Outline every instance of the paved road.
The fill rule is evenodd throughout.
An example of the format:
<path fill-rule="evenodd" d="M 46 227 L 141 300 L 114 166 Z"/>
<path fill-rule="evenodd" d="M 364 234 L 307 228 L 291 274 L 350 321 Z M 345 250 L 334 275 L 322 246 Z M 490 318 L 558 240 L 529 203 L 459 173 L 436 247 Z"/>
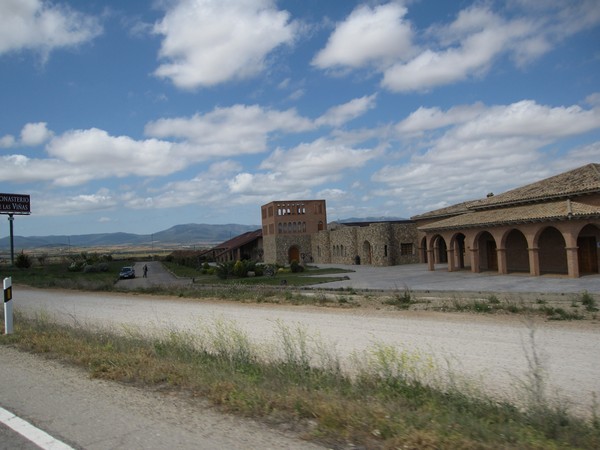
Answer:
<path fill-rule="evenodd" d="M 453 291 L 531 293 L 579 293 L 585 291 L 600 295 L 600 275 L 583 276 L 575 279 L 557 275 L 549 275 L 534 277 L 524 274 L 502 275 L 492 272 L 473 273 L 468 271 L 447 272 L 447 265 L 437 265 L 435 271 L 428 271 L 426 264 L 417 264 L 382 267 L 359 265 L 319 264 L 318 267 L 347 269 L 352 271 L 345 274 L 348 280 L 319 284 L 314 287 L 334 289 L 351 287 L 355 289 L 386 290 L 401 290 L 408 288 L 414 291 Z M 167 286 L 184 286 L 192 284 L 191 278 L 175 278 L 159 261 L 135 263 L 136 279 L 130 280 L 119 280 L 117 287 L 134 289 L 160 285 Z M 144 263 L 149 267 L 147 279 L 142 277 Z"/>
<path fill-rule="evenodd" d="M 168 395 L 100 380 L 90 379 L 82 370 L 65 366 L 60 363 L 0 346 L 0 403 L 2 407 L 23 418 L 58 439 L 75 448 L 97 450 L 120 449 L 290 449 L 316 449 L 320 447 L 303 441 L 292 435 L 276 431 L 256 422 L 220 413 L 202 401 L 191 402 L 172 394 Z M 5 446 L 6 442 L 1 441 L 0 448 L 33 448 L 26 442 L 15 442 L 22 447 Z M 8 431 L 9 438 L 17 439 L 12 433 Z M 0 428 L 0 438 L 5 434 Z"/>
<path fill-rule="evenodd" d="M 437 265 L 435 271 L 428 271 L 426 264 L 417 264 L 383 267 L 377 267 L 362 265 L 319 264 L 318 267 L 339 267 L 355 271 L 346 274 L 350 280 L 321 284 L 320 287 L 333 288 L 377 289 L 390 290 L 409 288 L 416 291 L 444 291 L 527 292 L 573 293 L 585 291 L 600 294 L 600 275 L 583 276 L 575 279 L 557 275 L 546 275 L 538 277 L 534 277 L 524 274 L 499 275 L 494 272 L 473 273 L 468 271 L 447 272 L 447 265 Z"/>
<path fill-rule="evenodd" d="M 117 287 L 124 289 L 129 289 L 148 288 L 165 285 L 174 287 L 175 286 L 181 286 L 190 285 L 193 281 L 189 278 L 178 278 L 166 270 L 164 266 L 159 261 L 148 261 L 144 262 L 138 262 L 134 264 L 134 269 L 136 273 L 136 278 L 134 279 L 119 280 L 116 284 Z M 147 276 L 143 278 L 143 269 L 144 265 L 148 267 Z"/>

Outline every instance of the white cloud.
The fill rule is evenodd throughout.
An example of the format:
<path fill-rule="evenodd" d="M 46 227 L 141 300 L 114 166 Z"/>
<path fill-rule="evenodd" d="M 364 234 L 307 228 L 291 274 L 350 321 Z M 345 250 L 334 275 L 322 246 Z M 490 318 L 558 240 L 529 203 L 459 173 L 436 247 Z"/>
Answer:
<path fill-rule="evenodd" d="M 14 136 L 12 135 L 5 135 L 0 138 L 0 148 L 8 148 L 12 147 L 16 144 L 16 140 Z"/>
<path fill-rule="evenodd" d="M 316 125 L 321 125 L 340 126 L 349 121 L 358 117 L 359 117 L 367 111 L 375 108 L 376 104 L 376 94 L 361 97 L 352 100 L 344 104 L 331 108 L 327 111 L 321 117 L 316 120 Z"/>
<path fill-rule="evenodd" d="M 29 146 L 35 146 L 40 145 L 49 140 L 53 135 L 52 131 L 48 130 L 46 122 L 41 122 L 37 123 L 29 123 L 24 126 L 21 132 L 21 141 L 22 145 Z"/>
<path fill-rule="evenodd" d="M 47 151 L 50 156 L 59 159 L 72 166 L 77 167 L 88 173 L 89 179 L 112 177 L 121 177 L 129 175 L 148 176 L 158 176 L 172 173 L 185 167 L 187 161 L 175 151 L 176 144 L 164 141 L 153 139 L 138 141 L 126 136 L 112 136 L 103 130 L 93 128 L 85 130 L 73 130 L 55 138 L 47 145 Z M 78 178 L 72 179 L 68 176 L 59 181 L 65 184 L 78 183 Z"/>
<path fill-rule="evenodd" d="M 419 134 L 425 131 L 433 130 L 466 122 L 478 116 L 484 108 L 483 104 L 478 103 L 471 105 L 461 105 L 453 107 L 445 112 L 436 107 L 430 108 L 420 107 L 414 112 L 396 126 L 397 131 L 403 134 Z"/>
<path fill-rule="evenodd" d="M 191 205 L 195 207 L 204 206 L 210 206 L 215 215 L 219 209 L 229 208 L 232 203 L 229 193 L 223 180 L 224 176 L 233 176 L 231 175 L 241 168 L 235 162 L 223 162 L 211 166 L 207 171 L 200 173 L 192 179 L 169 182 L 163 186 L 157 187 L 150 198 L 134 194 L 123 200 L 126 206 L 136 209 L 155 208 L 173 208 Z"/>
<path fill-rule="evenodd" d="M 68 6 L 60 3 L 40 0 L 3 0 L 0 4 L 0 55 L 11 51 L 32 50 L 39 52 L 43 60 L 47 59 L 51 51 L 59 48 L 77 46 L 87 42 L 100 35 L 103 29 L 96 18 L 75 11 Z"/>
<path fill-rule="evenodd" d="M 348 17 L 345 21 L 337 24 L 325 47 L 313 59 L 312 64 L 322 69 L 332 68 L 338 66 L 357 68 L 368 64 L 381 65 L 386 65 L 391 61 L 406 57 L 412 50 L 412 32 L 410 24 L 403 20 L 407 12 L 405 7 L 396 2 L 372 7 L 365 5 L 357 7 Z"/>
<path fill-rule="evenodd" d="M 355 149 L 324 139 L 318 139 L 310 143 L 302 144 L 288 151 L 277 149 L 261 164 L 260 168 L 277 172 L 284 172 L 287 179 L 306 182 L 313 184 L 317 182 L 324 182 L 319 180 L 334 179 L 339 177 L 342 171 L 349 169 L 362 167 L 366 162 L 381 154 L 380 150 L 362 149 Z"/>
<path fill-rule="evenodd" d="M 231 194 L 247 197 L 274 198 L 299 198 L 310 195 L 311 189 L 317 186 L 340 179 L 344 171 L 358 169 L 370 160 L 381 154 L 380 150 L 355 149 L 324 139 L 319 139 L 310 143 L 302 144 L 288 151 L 280 149 L 276 150 L 261 164 L 260 169 L 267 172 L 254 174 L 246 172 L 240 173 L 229 182 L 229 189 Z"/>
<path fill-rule="evenodd" d="M 597 141 L 587 145 L 573 149 L 567 153 L 563 159 L 561 159 L 561 164 L 568 164 L 568 169 L 582 166 L 591 162 L 599 163 L 600 159 L 600 141 Z M 565 169 L 561 166 L 557 172 Z"/>
<path fill-rule="evenodd" d="M 266 57 L 280 45 L 292 43 L 297 28 L 295 24 L 289 22 L 289 12 L 276 10 L 273 0 L 179 0 L 170 3 L 164 18 L 154 26 L 154 32 L 164 36 L 160 51 L 160 59 L 164 61 L 155 72 L 157 76 L 170 79 L 178 88 L 189 89 L 214 85 L 235 79 L 242 79 L 252 77 L 263 71 Z"/>
<path fill-rule="evenodd" d="M 296 111 L 292 109 L 284 111 L 266 110 L 259 106 L 236 105 L 226 108 L 218 108 L 204 115 L 198 114 L 188 118 L 161 119 L 147 124 L 145 131 L 147 135 L 159 138 L 174 138 L 187 140 L 194 144 L 193 151 L 201 154 L 205 157 L 226 156 L 261 153 L 267 149 L 267 138 L 270 133 L 278 131 L 294 133 L 310 130 L 315 127 L 311 121 L 298 115 Z"/>
<path fill-rule="evenodd" d="M 343 200 L 348 197 L 348 192 L 341 189 L 335 188 L 328 188 L 330 189 L 325 189 L 318 192 L 316 196 L 318 198 L 323 198 L 329 201 Z"/>
<path fill-rule="evenodd" d="M 441 50 L 426 49 L 408 62 L 400 62 L 385 70 L 382 85 L 387 89 L 398 92 L 417 90 L 427 90 L 437 86 L 453 83 L 484 73 L 489 69 L 490 65 L 498 56 L 515 42 L 530 36 L 536 30 L 531 24 L 521 20 L 507 22 L 486 7 L 475 6 L 460 12 L 458 18 L 447 27 L 440 29 L 438 33 L 445 49 Z"/>
<path fill-rule="evenodd" d="M 524 100 L 505 106 L 495 106 L 481 114 L 477 118 L 462 125 L 456 132 L 456 136 L 461 139 L 472 139 L 493 137 L 516 136 L 546 139 L 554 139 L 583 133 L 600 128 L 600 110 L 596 109 L 586 110 L 576 105 L 568 107 L 551 107 L 538 104 L 530 100 Z"/>
<path fill-rule="evenodd" d="M 373 175 L 372 180 L 382 183 L 385 187 L 375 193 L 381 196 L 412 199 L 405 204 L 411 215 L 466 200 L 484 197 L 489 192 L 501 192 L 531 180 L 543 178 L 551 173 L 546 147 L 558 140 L 600 129 L 600 111 L 594 109 L 586 110 L 578 106 L 562 107 L 550 107 L 530 101 L 521 101 L 513 104 L 485 107 L 481 105 L 465 106 L 444 112 L 436 108 L 417 110 L 399 125 L 405 131 L 417 131 L 447 127 L 442 134 L 436 137 L 425 152 L 414 154 L 407 163 L 400 165 L 388 164 Z M 597 160 L 597 143 L 572 153 L 572 158 L 582 164 L 571 163 L 568 167 L 561 163 L 565 169 Z"/>
<path fill-rule="evenodd" d="M 428 91 L 437 87 L 483 76 L 490 71 L 501 57 L 508 56 L 520 67 L 524 66 L 552 50 L 564 39 L 574 34 L 590 28 L 600 23 L 600 10 L 596 0 L 576 0 L 568 2 L 537 2 L 513 1 L 501 8 L 494 2 L 477 2 L 461 11 L 451 23 L 434 25 L 421 33 L 405 18 L 408 10 L 398 2 L 375 6 L 359 6 L 345 20 L 337 25 L 324 48 L 313 59 L 312 64 L 321 69 L 354 69 L 370 66 L 384 75 L 380 85 L 393 92 Z"/>

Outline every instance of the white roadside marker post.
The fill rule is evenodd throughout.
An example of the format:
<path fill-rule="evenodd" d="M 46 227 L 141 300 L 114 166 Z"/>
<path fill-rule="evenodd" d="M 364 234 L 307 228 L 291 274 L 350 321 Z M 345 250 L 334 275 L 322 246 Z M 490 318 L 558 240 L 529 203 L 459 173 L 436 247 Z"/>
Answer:
<path fill-rule="evenodd" d="M 13 278 L 9 277 L 4 279 L 3 285 L 4 293 L 4 305 L 5 327 L 5 334 L 13 334 L 13 313 L 12 290 L 12 279 Z"/>

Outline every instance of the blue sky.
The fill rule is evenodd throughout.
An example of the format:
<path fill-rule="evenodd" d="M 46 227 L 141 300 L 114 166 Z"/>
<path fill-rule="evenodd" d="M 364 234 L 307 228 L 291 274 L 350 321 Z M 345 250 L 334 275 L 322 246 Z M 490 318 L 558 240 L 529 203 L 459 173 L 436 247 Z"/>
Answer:
<path fill-rule="evenodd" d="M 32 215 L 15 219 L 15 235 L 79 234 L 124 231 L 148 235 L 181 223 L 260 224 L 260 205 L 274 200 L 325 198 L 329 220 L 371 216 L 408 217 L 451 204 L 500 192 L 591 162 L 600 162 L 600 3 L 596 0 L 507 0 L 503 1 L 199 0 L 115 1 L 105 0 L 1 0 L 0 11 L 0 192 L 31 195 Z M 0 237 L 8 235 L 8 221 L 1 220 Z"/>

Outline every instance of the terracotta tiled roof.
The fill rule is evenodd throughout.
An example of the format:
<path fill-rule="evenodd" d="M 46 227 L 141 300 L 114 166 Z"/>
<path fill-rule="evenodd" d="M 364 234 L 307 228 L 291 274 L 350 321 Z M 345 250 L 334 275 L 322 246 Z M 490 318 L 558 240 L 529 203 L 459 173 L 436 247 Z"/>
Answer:
<path fill-rule="evenodd" d="M 470 204 L 468 209 L 480 209 L 505 205 L 515 204 L 562 198 L 600 191 L 600 164 L 592 163 L 522 187 L 520 187 L 498 195 L 486 198 Z"/>
<path fill-rule="evenodd" d="M 572 218 L 595 217 L 600 218 L 600 206 L 595 206 L 568 200 L 561 200 L 559 201 L 524 205 L 487 210 L 472 211 L 464 214 L 452 217 L 419 227 L 419 230 L 426 231 L 496 225 L 529 222 L 555 220 L 568 220 L 569 216 L 569 211 Z"/>
<path fill-rule="evenodd" d="M 479 202 L 476 200 L 474 201 L 468 201 L 435 210 L 411 217 L 411 220 L 419 220 L 436 218 L 440 217 L 444 217 L 453 216 L 458 214 L 462 214 L 469 211 L 469 205 Z"/>
<path fill-rule="evenodd" d="M 258 238 L 262 237 L 262 229 L 258 229 L 258 230 L 247 232 L 237 236 L 214 247 L 210 250 L 229 250 L 233 249 L 238 248 Z"/>

